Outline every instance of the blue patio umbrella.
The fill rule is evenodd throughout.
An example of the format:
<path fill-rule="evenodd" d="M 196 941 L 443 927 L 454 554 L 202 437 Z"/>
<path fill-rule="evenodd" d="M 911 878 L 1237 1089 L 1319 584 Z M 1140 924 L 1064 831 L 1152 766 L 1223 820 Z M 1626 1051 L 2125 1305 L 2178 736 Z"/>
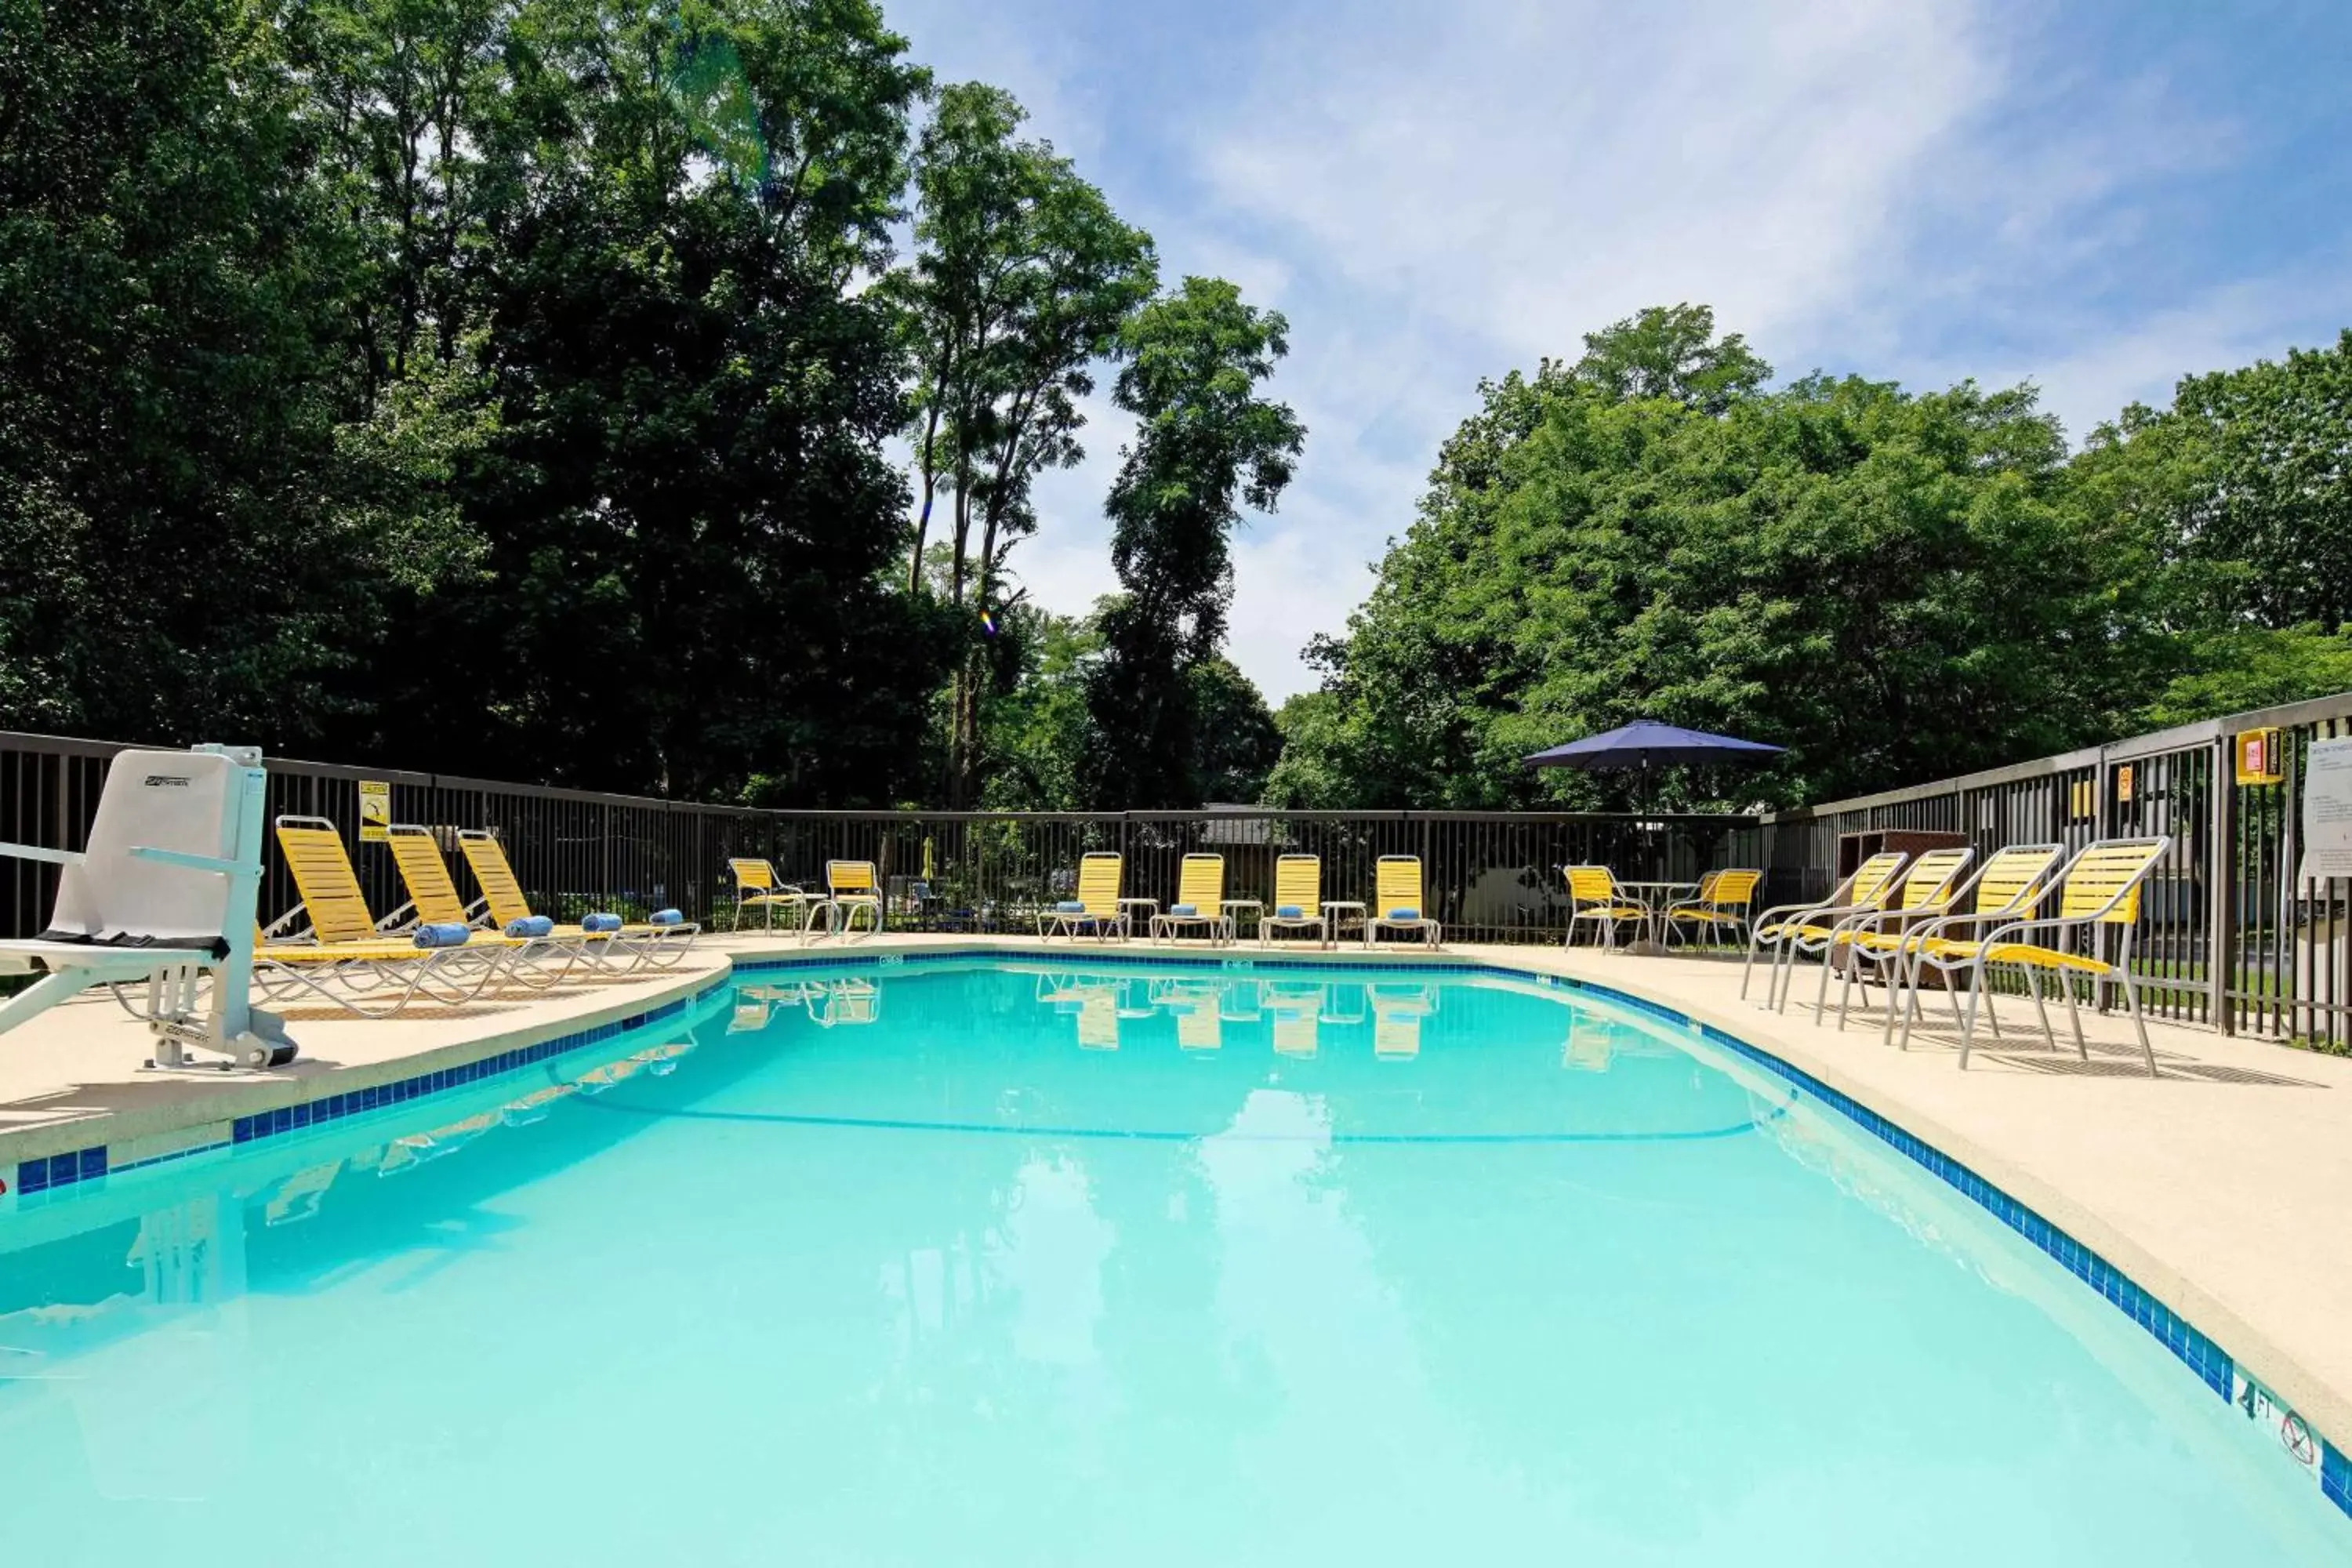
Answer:
<path fill-rule="evenodd" d="M 1560 745 L 1522 759 L 1530 767 L 1567 767 L 1588 771 L 1644 771 L 1676 765 L 1713 765 L 1727 763 L 1759 763 L 1785 750 L 1778 746 L 1682 728 L 1649 720 L 1639 720 L 1619 728 Z"/>
<path fill-rule="evenodd" d="M 1782 752 L 1783 747 L 1692 730 L 1647 720 L 1640 721 L 1536 753 L 1522 760 L 1529 767 L 1565 767 L 1586 771 L 1633 771 L 1643 774 L 1642 792 L 1645 804 L 1650 795 L 1649 780 L 1657 769 L 1679 765 L 1753 764 Z"/>
<path fill-rule="evenodd" d="M 1614 730 L 1560 745 L 1522 759 L 1528 767 L 1569 767 L 1589 772 L 1615 771 L 1639 772 L 1643 776 L 1640 793 L 1644 811 L 1653 809 L 1652 780 L 1657 769 L 1679 765 L 1755 764 L 1784 752 L 1784 747 L 1686 729 L 1642 719 Z M 1651 943 L 1638 943 L 1633 951 L 1661 951 Z"/>

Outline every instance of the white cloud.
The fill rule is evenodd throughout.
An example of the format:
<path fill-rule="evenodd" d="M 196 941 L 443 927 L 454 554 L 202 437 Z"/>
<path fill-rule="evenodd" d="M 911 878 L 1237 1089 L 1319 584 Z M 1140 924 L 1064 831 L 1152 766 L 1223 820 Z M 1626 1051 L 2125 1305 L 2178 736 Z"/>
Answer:
<path fill-rule="evenodd" d="M 2225 234 L 2197 264 L 2183 263 L 2183 221 L 2261 138 L 2198 110 L 2158 69 L 2117 70 L 2049 19 L 1968 0 L 1695 0 L 1639 5 L 1588 0 L 1272 0 L 1190 29 L 1110 20 L 1069 0 L 1013 0 L 982 12 L 930 0 L 893 0 L 892 14 L 945 77 L 984 76 L 1013 88 L 1126 216 L 1155 232 L 1167 274 L 1220 273 L 1291 318 L 1293 352 L 1276 384 L 1310 426 L 1305 460 L 1281 510 L 1237 537 L 1233 653 L 1274 701 L 1313 682 L 1297 653 L 1311 633 L 1340 630 L 1387 539 L 1404 531 L 1439 443 L 1475 405 L 1476 380 L 1580 349 L 1580 335 L 1650 304 L 1701 300 L 1788 374 L 1823 365 L 1923 384 L 2033 380 L 2077 436 L 2135 396 L 2162 401 L 2178 375 L 2331 339 L 2352 302 L 2333 256 L 2239 270 Z M 1112 584 L 1100 507 L 1123 433 L 1097 422 L 1086 467 L 1040 485 L 1044 535 L 1023 547 L 1015 566 L 1043 603 L 1077 612 Z"/>

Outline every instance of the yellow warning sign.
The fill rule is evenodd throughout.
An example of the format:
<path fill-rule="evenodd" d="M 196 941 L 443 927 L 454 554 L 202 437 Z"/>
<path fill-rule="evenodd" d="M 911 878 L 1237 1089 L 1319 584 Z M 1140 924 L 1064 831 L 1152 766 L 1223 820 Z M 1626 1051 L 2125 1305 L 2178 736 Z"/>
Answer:
<path fill-rule="evenodd" d="M 387 842 L 391 820 L 390 786 L 387 781 L 361 781 L 359 784 L 360 822 L 360 838 L 362 842 Z"/>

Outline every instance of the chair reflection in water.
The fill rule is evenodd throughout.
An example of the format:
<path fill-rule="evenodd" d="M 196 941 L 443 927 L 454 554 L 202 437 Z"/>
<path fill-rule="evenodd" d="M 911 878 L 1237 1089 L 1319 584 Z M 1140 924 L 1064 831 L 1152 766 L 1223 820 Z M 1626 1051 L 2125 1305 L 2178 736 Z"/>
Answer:
<path fill-rule="evenodd" d="M 1324 985 L 1297 985 L 1269 982 L 1265 988 L 1265 1006 L 1272 1020 L 1272 1044 L 1277 1054 L 1305 1059 L 1316 1057 L 1318 1045 L 1318 1024 L 1328 1001 Z"/>
<path fill-rule="evenodd" d="M 1415 1058 L 1421 1048 L 1421 1023 L 1435 1010 L 1435 997 L 1431 988 L 1424 984 L 1393 985 L 1376 984 L 1368 987 L 1374 1022 L 1374 1055 L 1381 1059 L 1400 1060 Z"/>
<path fill-rule="evenodd" d="M 1213 984 L 1175 982 L 1164 983 L 1154 990 L 1154 1001 L 1174 1017 L 1177 1045 L 1185 1051 L 1215 1051 L 1223 1045 L 1220 988 Z"/>
<path fill-rule="evenodd" d="M 1076 1017 L 1077 1044 L 1084 1048 L 1097 1050 L 1118 1050 L 1119 1042 L 1120 985 L 1118 982 L 1048 973 L 1038 975 L 1035 993 L 1038 1001 L 1051 1005 L 1057 1016 Z"/>
<path fill-rule="evenodd" d="M 1612 1021 L 1596 1016 L 1570 1010 L 1568 1038 L 1564 1046 L 1561 1059 L 1561 1068 L 1571 1070 L 1604 1073 L 1609 1070 L 1614 1052 L 1615 1026 Z"/>
<path fill-rule="evenodd" d="M 777 1006 L 796 1007 L 803 1004 L 805 986 L 794 984 L 742 984 L 736 987 L 734 1005 L 727 1031 L 730 1035 L 758 1032 L 767 1027 Z"/>
<path fill-rule="evenodd" d="M 804 1003 L 809 1016 L 822 1027 L 868 1025 L 879 1021 L 880 989 L 872 983 L 862 979 L 844 979 L 808 985 L 804 989 Z"/>

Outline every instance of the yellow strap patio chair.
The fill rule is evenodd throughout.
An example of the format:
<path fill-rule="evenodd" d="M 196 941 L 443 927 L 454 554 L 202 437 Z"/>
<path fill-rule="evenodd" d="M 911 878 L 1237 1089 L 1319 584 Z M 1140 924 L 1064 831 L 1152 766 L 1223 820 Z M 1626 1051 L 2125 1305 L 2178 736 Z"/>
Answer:
<path fill-rule="evenodd" d="M 1321 899 L 1321 864 L 1319 856 L 1309 854 L 1285 854 L 1276 860 L 1273 905 L 1261 918 L 1258 930 L 1259 946 L 1270 946 L 1275 931 L 1295 930 L 1314 931 L 1319 947 L 1330 947 L 1332 935 L 1328 915 Z"/>
<path fill-rule="evenodd" d="M 1763 1005 L 1773 1006 L 1780 984 L 1782 962 L 1789 945 L 1808 928 L 1824 936 L 1834 923 L 1855 914 L 1872 912 L 1883 908 L 1908 856 L 1900 852 L 1887 851 L 1867 858 L 1822 902 L 1783 905 L 1768 910 L 1753 924 L 1739 995 L 1745 1000 L 1757 959 L 1769 950 L 1772 956 L 1768 970 L 1768 994 Z"/>
<path fill-rule="evenodd" d="M 482 912 L 478 907 L 469 908 L 461 898 L 436 837 L 428 827 L 411 824 L 391 824 L 385 841 L 411 900 L 387 919 L 390 924 L 413 910 L 415 923 L 473 928 Z M 509 968 L 509 978 L 534 988 L 543 988 L 562 981 L 584 952 L 585 942 L 555 936 L 551 928 L 541 933 L 529 922 L 502 932 L 474 931 L 468 942 L 502 934 L 515 944 Z"/>
<path fill-rule="evenodd" d="M 1563 947 L 1570 947 L 1580 926 L 1590 925 L 1605 949 L 1613 951 L 1618 928 L 1624 923 L 1645 925 L 1654 912 L 1645 901 L 1620 889 L 1610 867 L 1590 863 L 1561 868 L 1570 902 L 1570 913 Z"/>
<path fill-rule="evenodd" d="M 1206 936 L 1214 943 L 1230 943 L 1234 933 L 1224 910 L 1224 858 L 1217 853 L 1185 854 L 1181 864 L 1177 897 L 1165 910 L 1150 916 L 1148 931 L 1153 942 L 1171 941 L 1180 934 L 1196 931 Z"/>
<path fill-rule="evenodd" d="M 1431 949 L 1442 946 L 1440 923 L 1426 913 L 1422 862 L 1417 856 L 1384 855 L 1375 864 L 1375 897 L 1365 923 L 1365 947 L 1375 947 L 1381 931 L 1389 930 L 1418 935 Z"/>
<path fill-rule="evenodd" d="M 1123 857 L 1116 852 L 1090 852 L 1082 857 L 1076 874 L 1076 897 L 1057 901 L 1052 910 L 1039 913 L 1039 935 L 1043 941 L 1060 931 L 1075 942 L 1082 927 L 1100 940 L 1125 939 L 1129 933 L 1129 905 L 1149 905 L 1149 900 L 1129 900 L 1122 898 Z"/>
<path fill-rule="evenodd" d="M 641 966 L 669 967 L 681 961 L 695 944 L 700 924 L 680 919 L 629 921 L 607 911 L 589 915 L 589 923 L 551 923 L 549 935 L 557 940 L 579 942 L 591 960 L 611 969 L 625 956 L 628 961 L 622 971 Z M 459 829 L 457 836 L 461 852 L 483 893 L 482 902 L 493 921 L 502 930 L 515 921 L 536 918 L 499 840 L 486 829 Z"/>
<path fill-rule="evenodd" d="M 1839 1027 L 1845 1026 L 1848 993 L 1854 984 L 1883 984 L 1887 989 L 1887 1005 L 1881 1042 L 1892 1041 L 1896 1015 L 1904 1001 L 1911 963 L 1925 944 L 1948 940 L 1952 930 L 1979 929 L 2031 910 L 2064 858 L 2063 844 L 2011 845 L 1985 859 L 1970 875 L 1955 884 L 1936 906 L 1897 910 L 1855 931 L 1847 951 L 1852 970 L 1840 1000 Z"/>
<path fill-rule="evenodd" d="M 267 932 L 257 932 L 253 983 L 276 1001 L 306 994 L 364 1017 L 390 1017 L 419 999 L 445 1005 L 464 1005 L 509 973 L 511 954 L 527 943 L 490 932 L 468 930 L 461 920 L 446 925 L 464 933 L 457 941 L 421 945 L 422 921 L 401 931 L 387 931 L 373 916 L 337 827 L 324 818 L 289 815 L 277 818 L 274 830 L 301 901 Z M 299 919 L 309 922 L 291 936 L 272 934 Z"/>
<path fill-rule="evenodd" d="M 1905 868 L 1877 909 L 1858 911 L 1834 922 L 1824 933 L 1813 921 L 1789 936 L 1790 973 L 1796 956 L 1818 955 L 1822 960 L 1812 1021 L 1818 1026 L 1825 1010 L 1828 981 L 1832 969 L 1843 971 L 1849 984 L 1861 965 L 1852 952 L 1862 934 L 1884 930 L 1908 918 L 1915 921 L 1947 911 L 1974 856 L 1973 847 L 1958 847 L 1924 851 Z M 1785 1011 L 1790 985 L 1784 981 L 1780 1006 Z"/>
<path fill-rule="evenodd" d="M 733 926 L 739 935 L 747 929 L 746 911 L 757 910 L 761 914 L 763 929 L 772 935 L 779 909 L 789 912 L 788 934 L 806 931 L 814 907 L 823 901 L 823 896 L 781 881 L 772 864 L 764 858 L 731 857 L 726 861 L 734 884 L 736 918 Z"/>
<path fill-rule="evenodd" d="M 1960 1067 L 1967 1067 L 1979 1007 L 2000 1035 L 1990 997 L 1990 970 L 1998 964 L 2021 973 L 2050 1047 L 2057 1044 L 2041 986 L 2045 975 L 2055 978 L 2063 991 L 2079 1058 L 2089 1059 L 2073 982 L 2086 978 L 2094 989 L 2112 984 L 2122 991 L 2148 1075 L 2159 1073 L 2146 1027 L 2132 957 L 2144 887 L 2171 847 L 2169 836 L 2100 840 L 2079 851 L 2057 877 L 2055 913 L 2039 916 L 2031 912 L 2049 900 L 2047 889 L 1999 922 L 1975 921 L 1979 934 L 1962 938 L 1940 929 L 1925 930 L 1912 954 L 1912 1001 L 1906 1014 L 1904 1038 L 1906 1045 L 1921 978 L 1928 967 L 1968 979 L 1969 1003 L 1961 1026 Z M 2106 956 L 2110 931 L 2115 956 Z M 1937 927 L 1958 926 L 1949 919 Z"/>
<path fill-rule="evenodd" d="M 1668 903 L 1659 915 L 1666 941 L 1673 942 L 1684 925 L 1690 925 L 1694 941 L 1702 933 L 1726 935 L 1738 946 L 1744 946 L 1764 873 L 1754 868 L 1724 868 L 1706 873 L 1690 898 Z"/>
<path fill-rule="evenodd" d="M 864 915 L 865 933 L 870 937 L 880 930 L 883 904 L 876 864 L 871 860 L 829 859 L 826 864 L 827 892 L 803 927 L 803 941 L 810 940 L 820 920 L 824 927 L 823 933 L 846 941 L 856 928 L 859 915 Z"/>

